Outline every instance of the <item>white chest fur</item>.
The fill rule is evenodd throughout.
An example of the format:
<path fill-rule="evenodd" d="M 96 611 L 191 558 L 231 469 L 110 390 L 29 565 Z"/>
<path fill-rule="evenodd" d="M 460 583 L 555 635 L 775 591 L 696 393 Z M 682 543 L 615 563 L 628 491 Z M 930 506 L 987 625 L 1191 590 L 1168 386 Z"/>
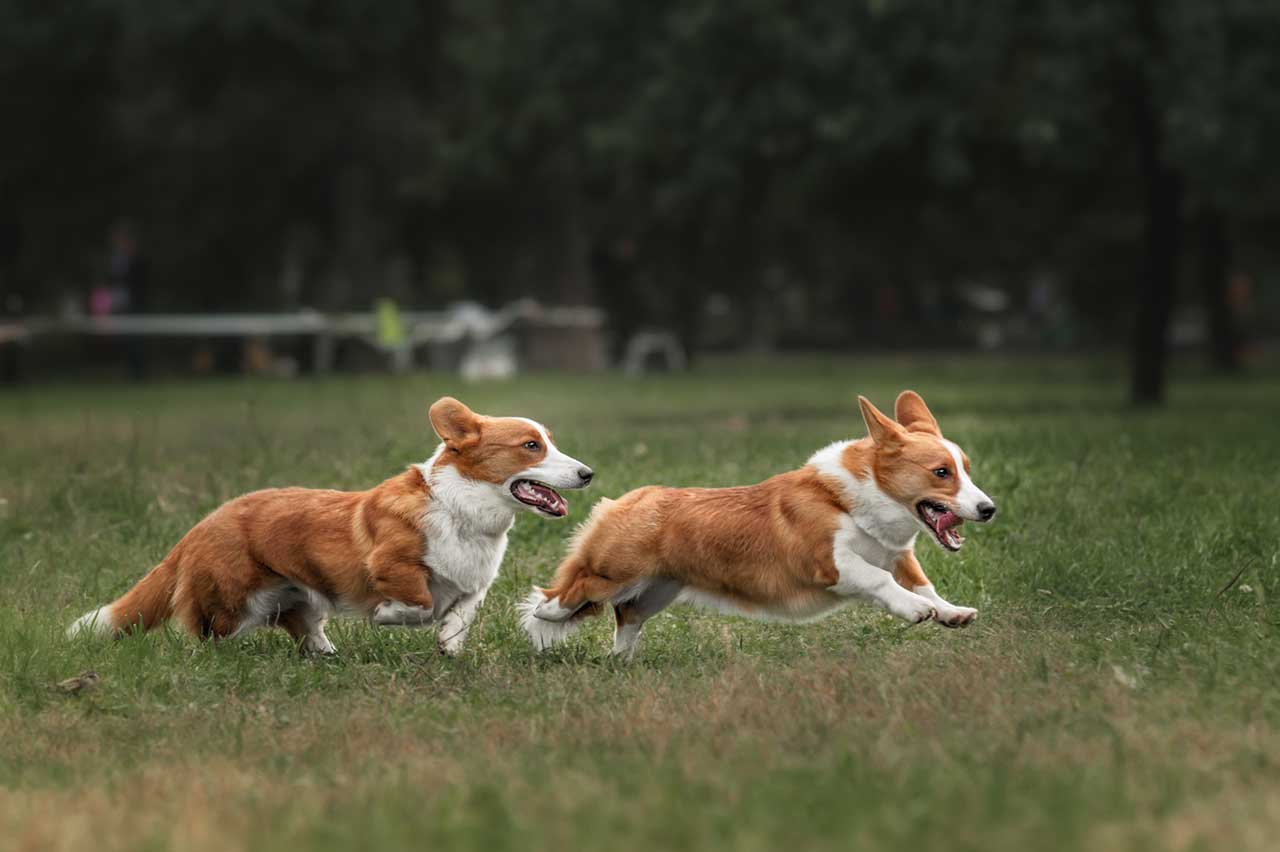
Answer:
<path fill-rule="evenodd" d="M 422 560 L 431 571 L 433 577 L 446 581 L 455 587 L 459 593 L 470 594 L 487 589 L 496 578 L 508 544 L 507 529 L 495 535 L 476 536 L 463 534 L 440 519 L 431 519 L 429 514 L 426 549 Z"/>
<path fill-rule="evenodd" d="M 872 532 L 863 527 L 855 515 L 847 528 L 847 535 L 842 538 L 837 536 L 837 546 L 844 545 L 865 561 L 887 571 L 893 571 L 898 558 L 905 552 L 912 549 L 916 535 L 914 529 L 903 544 L 887 544 Z"/>
<path fill-rule="evenodd" d="M 423 521 L 426 546 L 422 561 L 431 571 L 430 587 L 438 613 L 447 608 L 458 596 L 475 594 L 487 590 L 496 578 L 507 547 L 508 533 L 514 521 L 515 511 L 496 485 L 464 479 L 450 465 L 432 468 L 430 462 L 420 467 L 430 487 L 431 494 Z"/>
<path fill-rule="evenodd" d="M 845 547 L 870 564 L 892 572 L 897 556 L 913 547 L 920 526 L 910 510 L 886 495 L 878 488 L 869 470 L 863 477 L 854 476 L 842 463 L 841 459 L 850 442 L 834 443 L 815 453 L 809 461 L 820 473 L 839 485 L 853 507 L 849 522 L 842 522 L 842 533 L 836 537 L 835 548 Z"/>

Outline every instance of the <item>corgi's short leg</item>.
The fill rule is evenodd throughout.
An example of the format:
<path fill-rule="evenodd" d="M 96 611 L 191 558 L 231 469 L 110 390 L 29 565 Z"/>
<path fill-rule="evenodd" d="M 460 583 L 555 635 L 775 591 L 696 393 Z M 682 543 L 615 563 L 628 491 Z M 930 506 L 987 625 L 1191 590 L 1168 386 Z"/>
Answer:
<path fill-rule="evenodd" d="M 913 591 L 933 602 L 935 610 L 934 620 L 946 627 L 957 628 L 966 627 L 975 620 L 978 612 L 975 608 L 959 606 L 950 603 L 938 595 L 932 583 L 921 586 L 916 586 Z"/>
<path fill-rule="evenodd" d="M 376 548 L 369 558 L 370 579 L 374 590 L 385 599 L 374 608 L 371 619 L 374 625 L 421 626 L 431 623 L 434 615 L 434 602 L 428 587 L 427 572 L 420 560 L 420 553 L 400 543 Z"/>
<path fill-rule="evenodd" d="M 828 587 L 829 591 L 844 596 L 863 598 L 872 601 L 897 617 L 912 623 L 917 623 L 933 618 L 936 612 L 933 602 L 921 595 L 906 589 L 897 583 L 889 572 L 869 563 L 847 548 L 836 548 L 834 555 L 835 566 L 838 576 L 836 582 Z"/>
<path fill-rule="evenodd" d="M 628 589 L 634 590 L 636 581 L 632 579 L 622 580 L 603 576 L 590 569 L 585 561 L 575 555 L 570 555 L 557 570 L 556 578 L 551 588 L 544 589 L 535 586 L 529 596 L 517 606 L 523 626 L 535 649 L 540 652 L 560 643 L 579 627 L 582 621 L 601 612 L 604 604 L 628 599 Z"/>
<path fill-rule="evenodd" d="M 532 612 L 534 616 L 544 621 L 555 623 L 561 623 L 569 620 L 588 604 L 587 600 L 583 600 L 575 607 L 570 608 L 563 605 L 559 597 L 544 597 L 533 607 Z"/>
<path fill-rule="evenodd" d="M 440 652 L 453 657 L 460 652 L 465 642 L 471 625 L 487 594 L 487 589 L 476 593 L 460 597 L 444 616 L 437 637 L 437 644 Z"/>
<path fill-rule="evenodd" d="M 669 579 L 660 578 L 643 581 L 643 587 L 633 595 L 614 605 L 616 624 L 612 655 L 630 662 L 633 658 L 644 622 L 674 602 L 682 589 L 682 585 Z"/>
<path fill-rule="evenodd" d="M 403 603 L 397 600 L 382 601 L 375 607 L 371 616 L 371 623 L 380 626 L 395 626 L 418 627 L 426 626 L 432 622 L 434 614 L 431 608 Z"/>
<path fill-rule="evenodd" d="M 337 650 L 324 632 L 326 619 L 321 619 L 312 626 L 312 630 L 305 637 L 302 644 L 303 653 L 325 656 L 337 655 Z"/>
<path fill-rule="evenodd" d="M 947 627 L 965 627 L 977 617 L 977 609 L 953 605 L 941 597 L 927 577 L 913 552 L 906 552 L 894 564 L 894 578 L 899 585 L 930 600 L 935 608 L 935 621 Z"/>
<path fill-rule="evenodd" d="M 288 632 L 298 644 L 299 650 L 304 654 L 329 656 L 338 653 L 323 630 L 328 619 L 323 613 L 303 604 L 280 614 L 275 622 Z"/>
<path fill-rule="evenodd" d="M 303 610 L 305 633 L 301 646 L 302 653 L 326 656 L 332 656 L 338 652 L 325 633 L 325 629 L 328 619 L 329 608 L 310 606 Z"/>

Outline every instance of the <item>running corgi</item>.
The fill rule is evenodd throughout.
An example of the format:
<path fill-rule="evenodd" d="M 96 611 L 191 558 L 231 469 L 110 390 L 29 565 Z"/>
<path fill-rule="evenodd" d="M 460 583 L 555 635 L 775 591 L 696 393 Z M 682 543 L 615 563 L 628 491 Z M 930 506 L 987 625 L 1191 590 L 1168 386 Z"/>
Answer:
<path fill-rule="evenodd" d="M 932 619 L 948 627 L 966 627 L 978 611 L 950 604 L 937 594 L 912 551 L 921 529 L 948 551 L 960 550 L 963 540 L 958 529 L 964 520 L 991 521 L 997 506 L 969 478 L 969 460 L 958 446 L 943 438 L 935 419 L 918 393 L 904 390 L 895 403 L 896 423 L 859 396 L 868 438 L 835 443 L 815 453 L 804 468 L 775 476 L 755 486 L 713 489 L 646 486 L 614 500 L 601 500 L 575 536 L 550 588 L 536 588 L 520 606 L 522 624 L 537 651 L 563 640 L 583 618 L 612 603 L 616 619 L 613 654 L 631 659 L 644 621 L 674 602 L 692 603 L 756 618 L 799 621 L 820 617 L 854 598 L 869 600 L 910 623 Z"/>
<path fill-rule="evenodd" d="M 429 420 L 442 442 L 429 459 L 363 493 L 287 488 L 256 491 L 227 502 L 191 529 L 162 561 L 123 597 L 76 620 L 67 632 L 109 636 L 156 627 L 172 617 L 201 638 L 236 637 L 263 626 L 284 628 L 306 653 L 335 654 L 324 628 L 328 617 L 338 611 L 367 615 L 375 625 L 421 626 L 440 620 L 438 643 L 443 653 L 456 654 L 497 573 L 507 547 L 507 535 L 519 509 L 555 519 L 567 515 L 567 503 L 555 488 L 584 489 L 594 476 L 589 467 L 557 450 L 546 427 L 525 418 L 479 416 L 458 401 L 445 396 L 430 407 Z"/>

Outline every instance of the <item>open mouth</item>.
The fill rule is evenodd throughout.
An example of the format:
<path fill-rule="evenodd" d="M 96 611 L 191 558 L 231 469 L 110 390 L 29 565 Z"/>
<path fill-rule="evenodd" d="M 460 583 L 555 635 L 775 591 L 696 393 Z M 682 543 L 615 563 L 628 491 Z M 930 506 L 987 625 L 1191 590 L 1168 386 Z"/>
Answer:
<path fill-rule="evenodd" d="M 944 505 L 931 501 L 925 500 L 917 504 L 917 512 L 923 522 L 933 533 L 938 542 L 946 549 L 953 552 L 959 550 L 964 541 L 963 537 L 958 531 L 964 520 Z"/>
<path fill-rule="evenodd" d="M 567 503 L 563 497 L 552 488 L 542 483 L 531 480 L 522 479 L 514 482 L 510 489 L 514 498 L 520 502 L 530 506 L 551 517 L 564 517 L 568 510 Z"/>

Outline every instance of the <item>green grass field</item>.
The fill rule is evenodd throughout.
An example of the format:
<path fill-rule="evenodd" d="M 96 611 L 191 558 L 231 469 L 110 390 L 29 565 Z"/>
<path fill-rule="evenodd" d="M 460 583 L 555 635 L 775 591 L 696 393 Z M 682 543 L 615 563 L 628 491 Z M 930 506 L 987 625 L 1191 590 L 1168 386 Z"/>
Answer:
<path fill-rule="evenodd" d="M 20 389 L 0 394 L 0 841 L 2 849 L 626 849 L 1273 849 L 1280 832 L 1280 495 L 1275 460 L 1280 380 L 1181 382 L 1163 411 L 1138 413 L 1123 406 L 1119 370 L 1110 364 L 998 363 L 950 359 L 715 362 L 688 376 L 642 380 L 546 376 L 474 386 L 434 376 Z M 608 660 L 610 619 L 598 619 L 563 647 L 535 659 L 518 631 L 512 605 L 532 582 L 550 576 L 569 531 L 595 500 L 645 484 L 746 484 L 798 465 L 825 442 L 862 434 L 855 393 L 887 407 L 906 385 L 923 392 L 947 433 L 972 456 L 975 480 L 1002 504 L 997 523 L 974 530 L 959 556 L 920 542 L 923 564 L 945 598 L 982 610 L 974 628 L 909 627 L 862 606 L 813 624 L 780 626 L 674 608 L 650 622 L 633 666 Z M 270 485 L 364 488 L 431 453 L 427 405 L 450 392 L 484 413 L 523 413 L 551 424 L 562 447 L 598 471 L 592 490 L 570 495 L 570 523 L 519 517 L 504 568 L 461 658 L 439 658 L 431 631 L 380 630 L 349 620 L 330 628 L 338 659 L 301 660 L 282 631 L 213 646 L 167 631 L 105 644 L 62 638 L 70 619 L 122 593 L 207 511 L 238 493 Z M 53 685 L 88 668 L 102 677 L 97 689 L 68 696 Z"/>

